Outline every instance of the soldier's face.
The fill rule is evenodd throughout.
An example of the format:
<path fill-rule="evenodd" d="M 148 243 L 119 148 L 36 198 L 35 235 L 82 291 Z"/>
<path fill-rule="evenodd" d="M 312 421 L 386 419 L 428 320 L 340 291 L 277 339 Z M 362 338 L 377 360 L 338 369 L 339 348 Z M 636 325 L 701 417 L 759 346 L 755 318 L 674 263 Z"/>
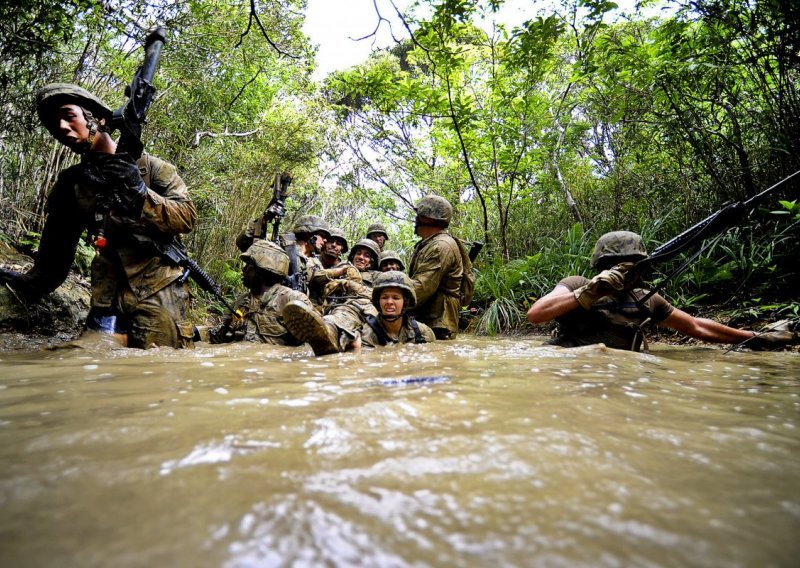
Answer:
<path fill-rule="evenodd" d="M 72 104 L 65 104 L 60 107 L 52 117 L 50 117 L 45 125 L 49 132 L 61 143 L 69 148 L 74 152 L 79 153 L 85 150 L 86 146 L 89 142 L 90 130 L 85 116 L 83 110 L 80 106 Z"/>
<path fill-rule="evenodd" d="M 379 233 L 371 233 L 367 235 L 367 238 L 372 240 L 376 242 L 379 246 L 382 249 L 386 241 L 386 237 L 383 234 Z"/>
<path fill-rule="evenodd" d="M 381 314 L 387 316 L 397 316 L 402 314 L 404 303 L 404 296 L 401 289 L 397 288 L 386 288 L 381 291 L 379 299 L 379 303 Z"/>
<path fill-rule="evenodd" d="M 333 239 L 326 242 L 325 247 L 325 252 L 330 255 L 339 258 L 342 253 L 344 247 L 342 242 L 338 239 Z"/>
<path fill-rule="evenodd" d="M 362 247 L 359 247 L 355 252 L 353 258 L 353 265 L 361 271 L 368 270 L 370 267 L 372 262 L 372 258 L 368 251 Z"/>
<path fill-rule="evenodd" d="M 257 272 L 255 267 L 251 262 L 247 262 L 243 268 L 242 273 L 242 279 L 244 286 L 248 288 L 252 288 L 256 283 L 257 277 Z"/>
<path fill-rule="evenodd" d="M 381 271 L 385 272 L 390 271 L 401 271 L 401 267 L 399 263 L 393 260 L 388 260 L 383 263 L 381 267 Z"/>
<path fill-rule="evenodd" d="M 317 254 L 321 254 L 323 251 L 327 241 L 325 236 L 320 233 L 313 233 L 311 241 L 313 246 Z"/>

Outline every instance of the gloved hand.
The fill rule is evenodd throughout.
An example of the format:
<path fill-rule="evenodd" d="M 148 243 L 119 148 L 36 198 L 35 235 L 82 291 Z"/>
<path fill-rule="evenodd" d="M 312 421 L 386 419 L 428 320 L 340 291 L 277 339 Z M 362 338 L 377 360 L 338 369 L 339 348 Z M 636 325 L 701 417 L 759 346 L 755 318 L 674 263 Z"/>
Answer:
<path fill-rule="evenodd" d="M 363 279 L 359 270 L 354 266 L 348 264 L 344 275 L 346 279 L 358 282 L 362 282 Z"/>
<path fill-rule="evenodd" d="M 578 302 L 583 308 L 588 310 L 597 300 L 603 297 L 626 288 L 625 274 L 631 266 L 631 263 L 624 263 L 607 270 L 605 270 L 593 277 L 589 283 L 575 290 L 573 293 Z"/>
<path fill-rule="evenodd" d="M 109 197 L 111 208 L 121 213 L 136 217 L 140 216 L 147 193 L 147 189 L 141 177 L 138 166 L 123 156 L 114 155 L 110 157 L 103 163 L 102 172 L 108 183 L 113 189 Z"/>
<path fill-rule="evenodd" d="M 327 298 L 332 295 L 343 294 L 346 292 L 346 287 L 347 281 L 340 279 L 329 281 L 325 286 L 323 292 L 323 297 Z"/>

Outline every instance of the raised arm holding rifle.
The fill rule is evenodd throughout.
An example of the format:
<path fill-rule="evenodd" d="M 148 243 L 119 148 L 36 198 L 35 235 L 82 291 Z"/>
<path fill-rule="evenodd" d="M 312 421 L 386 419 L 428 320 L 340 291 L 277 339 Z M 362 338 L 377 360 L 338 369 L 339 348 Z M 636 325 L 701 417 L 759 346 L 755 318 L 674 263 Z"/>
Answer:
<path fill-rule="evenodd" d="M 172 243 L 176 236 L 190 232 L 196 222 L 196 211 L 185 185 L 174 166 L 158 158 L 142 153 L 141 127 L 155 90 L 151 84 L 164 38 L 164 30 L 160 28 L 148 36 L 144 63 L 131 84 L 128 102 L 115 113 L 98 97 L 77 85 L 62 83 L 48 84 L 37 94 L 37 110 L 42 123 L 54 138 L 81 156 L 80 163 L 61 172 L 47 202 L 47 216 L 34 266 L 25 275 L 5 271 L 0 277 L 23 299 L 33 301 L 54 290 L 65 280 L 73 261 L 78 241 L 84 230 L 91 234 L 97 251 L 91 267 L 92 297 L 86 328 L 90 331 L 115 332 L 126 339 L 128 346 L 142 348 L 157 346 L 187 347 L 192 343 L 192 326 L 187 317 L 189 293 L 185 280 L 186 270 L 165 257 L 152 243 Z M 122 132 L 118 144 L 110 135 L 115 128 Z"/>

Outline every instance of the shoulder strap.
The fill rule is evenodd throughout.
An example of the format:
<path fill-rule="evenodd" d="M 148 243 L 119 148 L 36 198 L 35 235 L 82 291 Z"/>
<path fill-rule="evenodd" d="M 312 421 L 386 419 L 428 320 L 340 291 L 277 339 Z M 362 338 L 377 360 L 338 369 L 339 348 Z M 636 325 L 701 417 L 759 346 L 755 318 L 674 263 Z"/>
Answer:
<path fill-rule="evenodd" d="M 384 346 L 388 344 L 391 340 L 388 335 L 383 329 L 380 325 L 375 316 L 369 315 L 366 318 L 366 322 L 376 335 L 378 341 L 380 345 Z"/>
<path fill-rule="evenodd" d="M 414 332 L 414 344 L 421 344 L 427 342 L 424 337 L 421 331 L 418 323 L 413 316 L 408 316 L 408 322 L 411 326 Z"/>

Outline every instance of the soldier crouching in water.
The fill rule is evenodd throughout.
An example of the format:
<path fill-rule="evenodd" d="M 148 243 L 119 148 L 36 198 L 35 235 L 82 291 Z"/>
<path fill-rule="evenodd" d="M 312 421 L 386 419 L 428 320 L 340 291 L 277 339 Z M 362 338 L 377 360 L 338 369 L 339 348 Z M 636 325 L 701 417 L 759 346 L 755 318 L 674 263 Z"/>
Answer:
<path fill-rule="evenodd" d="M 302 343 L 289 333 L 283 323 L 281 312 L 289 301 L 298 301 L 308 303 L 307 295 L 282 285 L 289 271 L 289 256 L 280 246 L 268 240 L 258 239 L 240 257 L 245 263 L 242 271 L 243 283 L 249 289 L 237 299 L 234 308 L 238 315 L 225 322 L 221 327 L 210 332 L 210 343 L 226 343 L 234 341 L 244 341 L 280 345 L 298 345 Z"/>
<path fill-rule="evenodd" d="M 413 283 L 407 275 L 398 271 L 387 271 L 379 274 L 375 280 L 372 290 L 372 302 L 379 313 L 378 317 L 368 316 L 361 332 L 362 346 L 375 347 L 401 343 L 427 343 L 435 341 L 435 336 L 432 330 L 426 325 L 415 320 L 413 316 L 409 315 L 408 311 L 414 308 L 416 300 Z"/>
<path fill-rule="evenodd" d="M 532 323 L 544 323 L 555 318 L 560 327 L 560 335 L 547 343 L 565 347 L 573 347 L 601 343 L 616 349 L 639 351 L 641 344 L 646 342 L 642 328 L 649 322 L 673 329 L 691 337 L 709 342 L 726 343 L 746 342 L 747 347 L 761 349 L 780 348 L 796 340 L 796 336 L 790 332 L 775 332 L 759 334 L 752 331 L 733 328 L 706 318 L 696 318 L 671 305 L 660 294 L 654 294 L 644 302 L 639 301 L 649 292 L 636 281 L 631 282 L 626 273 L 635 262 L 649 257 L 639 234 L 626 231 L 617 231 L 604 234 L 598 239 L 589 265 L 599 273 L 590 280 L 581 276 L 571 276 L 560 281 L 550 293 L 536 301 L 527 313 L 527 319 Z"/>
<path fill-rule="evenodd" d="M 289 302 L 283 312 L 284 323 L 291 333 L 300 340 L 309 343 L 316 355 L 324 355 L 359 348 L 361 343 L 360 330 L 367 316 L 376 316 L 377 312 L 371 302 L 370 290 L 363 284 L 361 273 L 351 263 L 341 261 L 340 257 L 347 248 L 347 243 L 342 230 L 334 228 L 330 232 L 330 239 L 327 243 L 319 265 L 310 264 L 312 270 L 309 291 L 312 298 L 321 303 L 324 317 L 306 303 L 295 301 Z"/>
<path fill-rule="evenodd" d="M 113 112 L 103 101 L 84 89 L 72 84 L 56 83 L 45 86 L 37 95 L 37 109 L 40 120 L 54 138 L 81 156 L 81 162 L 61 172 L 47 200 L 47 216 L 34 266 L 25 274 L 5 272 L 2 278 L 21 297 L 33 301 L 55 290 L 67 277 L 83 230 L 95 235 L 104 230 L 105 246 L 98 249 L 91 266 L 91 307 L 86 325 L 86 330 L 125 334 L 129 347 L 146 348 L 153 346 L 187 347 L 192 345 L 193 327 L 186 316 L 190 297 L 181 269 L 163 258 L 153 245 L 153 241 L 170 242 L 174 237 L 192 231 L 196 218 L 196 211 L 185 186 L 173 165 L 144 153 L 136 163 L 125 154 L 115 154 L 116 144 L 105 127 Z"/>

